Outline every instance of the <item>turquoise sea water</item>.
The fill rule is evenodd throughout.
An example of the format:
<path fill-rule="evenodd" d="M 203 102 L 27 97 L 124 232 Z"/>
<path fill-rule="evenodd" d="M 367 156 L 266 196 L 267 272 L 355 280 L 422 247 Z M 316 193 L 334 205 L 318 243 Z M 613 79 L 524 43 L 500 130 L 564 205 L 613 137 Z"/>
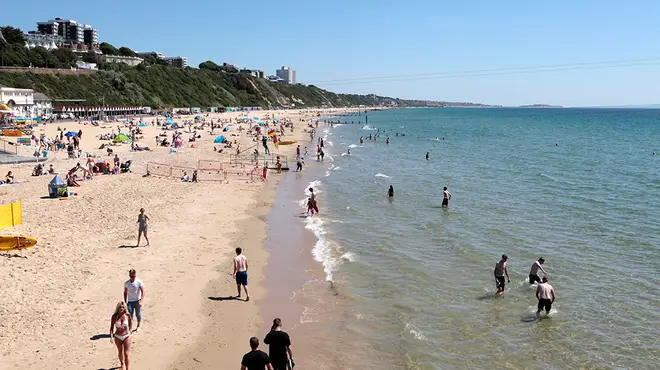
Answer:
<path fill-rule="evenodd" d="M 319 128 L 319 134 L 326 137 L 326 171 L 313 184 L 320 193 L 322 215 L 306 222 L 320 239 L 313 252 L 336 291 L 332 321 L 340 321 L 333 347 L 342 357 L 341 368 L 358 368 L 355 358 L 369 359 L 369 368 L 398 369 L 507 368 L 515 369 L 630 368 L 657 368 L 660 361 L 660 276 L 660 156 L 652 156 L 653 151 L 660 152 L 660 110 L 502 109 L 414 109 L 368 113 L 368 125 L 341 125 L 331 129 Z M 558 296 L 550 317 L 535 320 L 536 301 L 533 288 L 527 282 L 530 265 L 541 256 L 546 259 L 545 267 Z M 502 298 L 494 298 L 493 266 L 503 253 L 508 254 L 511 279 Z M 440 208 L 443 185 L 453 194 L 448 210 Z M 359 137 L 379 133 L 379 139 L 359 145 Z M 395 187 L 395 201 L 387 201 L 388 185 Z M 364 122 L 364 115 L 339 119 Z M 359 347 L 359 356 L 347 355 Z M 343 155 L 351 145 L 351 155 Z M 392 143 L 384 144 L 388 134 Z"/>

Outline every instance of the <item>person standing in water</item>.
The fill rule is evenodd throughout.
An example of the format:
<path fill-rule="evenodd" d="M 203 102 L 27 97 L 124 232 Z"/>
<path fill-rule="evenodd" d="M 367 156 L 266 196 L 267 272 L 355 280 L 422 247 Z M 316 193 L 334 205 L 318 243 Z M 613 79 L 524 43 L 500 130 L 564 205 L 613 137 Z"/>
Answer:
<path fill-rule="evenodd" d="M 546 314 L 549 314 L 555 299 L 555 294 L 554 289 L 548 282 L 547 277 L 543 277 L 542 281 L 538 285 L 536 292 L 536 298 L 538 299 L 537 314 L 536 312 L 537 317 L 540 316 L 541 311 L 545 308 Z"/>
<path fill-rule="evenodd" d="M 529 275 L 529 284 L 539 283 L 542 281 L 541 280 L 538 275 L 538 270 L 540 269 L 547 276 L 547 272 L 543 269 L 542 265 L 545 261 L 544 258 L 540 258 L 536 261 L 535 261 L 531 267 Z"/>
<path fill-rule="evenodd" d="M 427 161 L 429 160 L 430 156 L 430 152 L 427 151 L 425 157 Z"/>
<path fill-rule="evenodd" d="M 388 192 L 388 197 L 391 199 L 395 198 L 394 197 L 394 189 L 392 185 L 390 185 Z"/>
<path fill-rule="evenodd" d="M 507 280 L 510 284 L 510 279 L 507 268 L 507 263 L 508 257 L 505 253 L 499 262 L 497 262 L 494 271 L 494 275 L 497 286 L 496 296 L 503 294 L 505 286 L 505 281 L 504 276 L 506 275 Z"/>
<path fill-rule="evenodd" d="M 448 203 L 451 198 L 451 194 L 449 192 L 447 187 L 444 187 L 443 190 L 443 196 L 442 207 L 448 207 Z"/>
<path fill-rule="evenodd" d="M 141 236 L 144 235 L 144 237 L 147 242 L 146 246 L 150 246 L 149 240 L 147 235 L 149 218 L 145 213 L 145 209 L 141 207 L 137 222 L 139 225 L 138 238 L 136 247 L 139 247 Z"/>

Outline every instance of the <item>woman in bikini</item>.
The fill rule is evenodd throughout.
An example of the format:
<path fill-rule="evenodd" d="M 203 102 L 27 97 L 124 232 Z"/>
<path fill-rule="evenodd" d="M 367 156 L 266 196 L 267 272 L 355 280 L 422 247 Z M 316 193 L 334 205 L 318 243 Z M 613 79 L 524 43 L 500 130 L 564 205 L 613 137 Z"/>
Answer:
<path fill-rule="evenodd" d="M 131 344 L 132 320 L 130 314 L 128 313 L 126 304 L 122 301 L 117 304 L 114 314 L 112 314 L 110 332 L 111 338 L 111 343 L 114 343 L 117 347 L 120 364 L 122 370 L 129 370 L 129 355 Z"/>

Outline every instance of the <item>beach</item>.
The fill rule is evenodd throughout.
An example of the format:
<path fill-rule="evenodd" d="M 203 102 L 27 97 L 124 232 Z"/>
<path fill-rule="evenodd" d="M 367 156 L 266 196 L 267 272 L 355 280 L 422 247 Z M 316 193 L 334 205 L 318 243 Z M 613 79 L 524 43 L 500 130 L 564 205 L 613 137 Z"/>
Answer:
<path fill-rule="evenodd" d="M 132 152 L 128 144 L 110 147 L 123 160 L 132 159 L 131 172 L 117 175 L 97 175 L 68 191 L 78 193 L 62 200 L 48 198 L 47 186 L 53 176 L 30 177 L 34 163 L 1 165 L 0 172 L 12 171 L 19 183 L 0 187 L 0 199 L 5 203 L 21 200 L 23 210 L 23 223 L 0 234 L 31 235 L 39 240 L 34 248 L 3 253 L 0 277 L 4 281 L 3 294 L 0 298 L 0 339 L 6 344 L 0 352 L 0 368 L 40 369 L 47 367 L 91 368 L 100 369 L 119 367 L 116 348 L 109 340 L 110 317 L 121 298 L 129 269 L 135 269 L 145 288 L 142 323 L 139 332 L 132 334 L 131 368 L 156 369 L 217 368 L 218 363 L 239 366 L 241 355 L 249 351 L 248 340 L 253 334 L 262 338 L 258 301 L 267 294 L 262 282 L 269 255 L 262 243 L 267 234 L 266 219 L 281 175 L 271 170 L 266 181 L 241 174 L 230 166 L 227 181 L 182 182 L 178 177 L 144 176 L 148 162 L 193 169 L 200 160 L 215 160 L 228 164 L 231 148 L 220 154 L 213 150 L 213 137 L 222 133 L 245 148 L 255 145 L 251 137 L 232 128 L 228 132 L 209 135 L 207 127 L 191 148 L 189 141 L 173 155 L 168 148 L 157 146 L 155 138 L 162 128 L 150 125 L 154 117 L 144 117 L 143 138 L 138 140 L 140 146 L 149 146 L 153 151 Z M 35 132 L 54 137 L 59 125 L 67 131 L 83 131 L 80 149 L 103 159 L 111 158 L 99 145 L 98 135 L 115 130 L 117 123 L 102 124 L 98 127 L 70 122 L 57 122 L 35 128 Z M 236 247 L 241 247 L 250 262 L 250 302 L 231 299 L 237 292 L 231 273 L 231 262 Z M 320 111 L 249 111 L 250 116 L 276 116 L 281 120 L 290 119 L 295 125 L 295 133 L 287 132 L 281 140 L 300 140 L 309 143 L 309 134 L 303 132 L 308 121 L 316 118 Z M 66 151 L 49 153 L 49 161 L 62 178 L 78 161 L 84 166 L 84 158 L 66 159 Z M 135 248 L 137 233 L 137 214 L 142 207 L 150 218 L 149 231 L 150 246 Z M 280 146 L 278 152 L 270 142 L 270 150 L 288 156 L 290 170 L 295 169 L 295 145 Z M 235 119 L 241 112 L 205 115 L 203 119 Z M 193 116 L 175 117 L 175 121 L 194 120 Z M 25 156 L 31 154 L 30 148 L 20 148 Z M 323 114 L 335 114 L 340 111 L 324 111 Z M 184 139 L 190 136 L 184 127 Z"/>

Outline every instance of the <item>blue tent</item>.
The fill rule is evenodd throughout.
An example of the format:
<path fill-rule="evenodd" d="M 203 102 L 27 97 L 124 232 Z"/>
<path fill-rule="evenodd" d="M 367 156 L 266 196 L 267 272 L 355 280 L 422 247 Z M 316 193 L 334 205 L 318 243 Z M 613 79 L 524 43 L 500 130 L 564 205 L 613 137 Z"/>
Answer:
<path fill-rule="evenodd" d="M 145 123 L 141 123 L 137 125 L 141 127 L 145 127 L 148 125 Z"/>
<path fill-rule="evenodd" d="M 202 117 L 198 115 L 194 117 L 196 118 L 194 119 L 201 119 Z"/>
<path fill-rule="evenodd" d="M 280 120 L 277 118 L 273 118 L 274 119 L 272 120 L 276 122 Z"/>
<path fill-rule="evenodd" d="M 225 137 L 221 135 L 215 138 L 214 143 L 224 143 L 225 141 Z"/>
<path fill-rule="evenodd" d="M 65 134 L 64 135 L 64 136 L 71 137 L 78 135 L 77 134 L 77 132 L 70 131 Z"/>
<path fill-rule="evenodd" d="M 260 121 L 259 120 L 258 125 L 264 125 L 264 123 Z"/>
<path fill-rule="evenodd" d="M 227 126 L 223 128 L 223 132 L 228 132 L 229 128 L 229 126 Z"/>

